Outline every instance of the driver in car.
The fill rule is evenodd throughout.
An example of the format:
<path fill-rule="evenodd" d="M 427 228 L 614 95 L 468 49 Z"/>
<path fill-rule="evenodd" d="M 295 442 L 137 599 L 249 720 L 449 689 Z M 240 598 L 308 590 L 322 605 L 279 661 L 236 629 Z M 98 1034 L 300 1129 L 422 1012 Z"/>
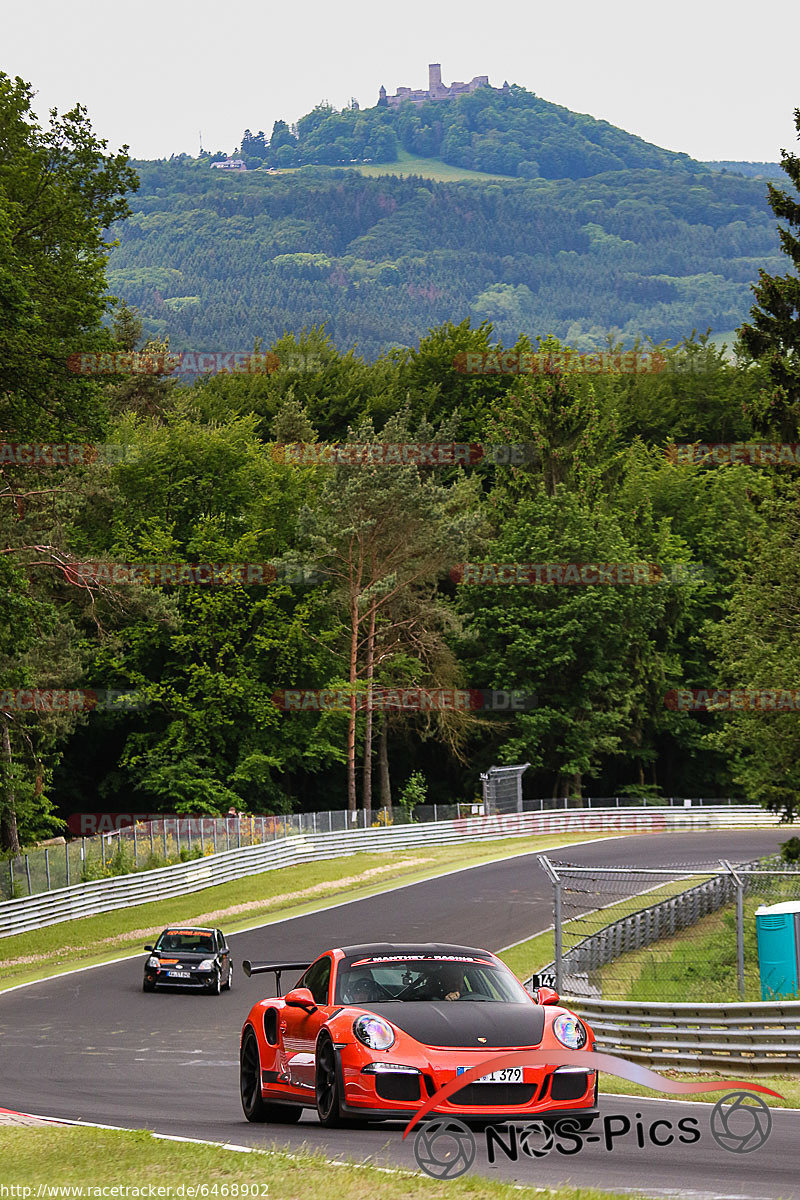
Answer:
<path fill-rule="evenodd" d="M 447 1001 L 459 1000 L 464 992 L 465 988 L 463 967 L 455 964 L 448 964 L 442 967 L 440 976 L 443 999 Z"/>
<path fill-rule="evenodd" d="M 344 998 L 346 1003 L 361 1004 L 375 1002 L 379 998 L 378 989 L 371 975 L 362 975 L 349 982 L 347 993 Z"/>

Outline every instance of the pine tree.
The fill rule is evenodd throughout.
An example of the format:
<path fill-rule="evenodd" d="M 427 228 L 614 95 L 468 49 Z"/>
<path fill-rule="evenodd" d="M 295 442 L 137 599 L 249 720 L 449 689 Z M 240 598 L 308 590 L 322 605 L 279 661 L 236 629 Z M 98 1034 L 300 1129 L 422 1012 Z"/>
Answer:
<path fill-rule="evenodd" d="M 797 273 L 774 277 L 761 269 L 758 283 L 752 286 L 758 303 L 751 310 L 752 323 L 743 325 L 739 331 L 740 341 L 746 351 L 765 366 L 771 387 L 761 392 L 758 411 L 753 414 L 756 423 L 767 432 L 773 430 L 786 440 L 796 440 L 800 426 L 800 235 L 800 200 L 770 183 L 768 187 L 770 205 L 776 217 L 787 221 L 789 228 L 778 227 L 782 250 L 791 260 Z M 797 191 L 800 191 L 800 156 L 781 150 L 781 165 Z M 800 138 L 800 109 L 794 109 L 795 125 Z"/>

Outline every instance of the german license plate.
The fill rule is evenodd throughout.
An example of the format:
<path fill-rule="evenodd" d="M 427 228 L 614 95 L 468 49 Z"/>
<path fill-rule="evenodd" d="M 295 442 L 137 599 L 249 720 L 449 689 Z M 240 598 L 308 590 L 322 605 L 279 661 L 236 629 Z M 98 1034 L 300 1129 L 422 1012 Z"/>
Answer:
<path fill-rule="evenodd" d="M 523 1083 L 523 1068 L 520 1066 L 506 1068 L 490 1073 L 475 1080 L 476 1083 Z M 472 1068 L 468 1067 L 457 1067 L 457 1075 L 461 1075 Z"/>
<path fill-rule="evenodd" d="M 190 978 L 190 973 L 186 971 L 178 971 L 172 970 L 167 973 L 170 978 L 177 978 L 186 979 Z"/>

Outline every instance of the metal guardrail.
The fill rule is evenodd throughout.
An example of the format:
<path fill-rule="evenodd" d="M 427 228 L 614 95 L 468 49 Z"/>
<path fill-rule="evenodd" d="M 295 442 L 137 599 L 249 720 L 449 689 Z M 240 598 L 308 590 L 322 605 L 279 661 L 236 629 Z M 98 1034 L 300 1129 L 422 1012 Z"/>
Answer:
<path fill-rule="evenodd" d="M 716 1004 L 604 1001 L 564 996 L 564 1002 L 586 1019 L 596 1034 L 598 1050 L 617 1054 L 662 1069 L 672 1067 L 691 1069 L 747 1068 L 748 1073 L 779 1073 L 800 1071 L 800 1001 Z"/>
<path fill-rule="evenodd" d="M 151 815 L 118 827 L 109 827 L 91 835 L 86 832 L 71 840 L 54 839 L 19 855 L 0 858 L 0 901 L 48 891 L 105 876 L 109 861 L 123 855 L 135 869 L 151 869 L 197 857 L 298 834 L 311 834 L 455 819 L 465 815 L 541 812 L 595 808 L 692 807 L 734 805 L 743 801 L 671 798 L 659 800 L 624 797 L 499 798 L 495 795 L 489 801 L 418 805 L 413 811 L 413 817 L 401 806 L 389 809 L 333 810 L 266 815 L 214 817 L 207 816 Z M 87 822 L 93 830 L 102 814 L 87 814 Z M 489 771 L 505 771 L 509 768 L 493 768 Z M 121 814 L 105 814 L 110 819 Z M 108 873 L 125 873 L 118 869 Z"/>
<path fill-rule="evenodd" d="M 584 832 L 652 832 L 728 828 L 750 828 L 777 823 L 777 818 L 756 806 L 728 806 L 717 808 L 584 809 L 553 812 L 464 817 L 452 821 L 295 836 L 149 871 L 103 879 L 0 903 L 0 938 L 37 929 L 47 925 L 197 891 L 268 870 L 365 851 L 378 852 L 514 836 Z"/>

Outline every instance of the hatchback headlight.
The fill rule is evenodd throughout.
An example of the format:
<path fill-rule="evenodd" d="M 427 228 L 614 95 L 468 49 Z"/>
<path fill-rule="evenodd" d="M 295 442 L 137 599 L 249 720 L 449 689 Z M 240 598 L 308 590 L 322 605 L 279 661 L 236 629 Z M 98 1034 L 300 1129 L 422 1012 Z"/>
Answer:
<path fill-rule="evenodd" d="M 565 1047 L 575 1050 L 579 1050 L 586 1044 L 587 1038 L 586 1030 L 581 1021 L 572 1014 L 564 1013 L 557 1016 L 553 1022 L 553 1031 L 556 1037 Z"/>
<path fill-rule="evenodd" d="M 215 965 L 215 960 L 210 958 L 201 961 L 198 966 L 197 970 L 205 971 L 212 970 Z"/>
<path fill-rule="evenodd" d="M 148 959 L 146 964 L 147 968 L 153 969 L 160 967 L 160 961 L 158 957 L 152 954 Z"/>
<path fill-rule="evenodd" d="M 395 1034 L 389 1023 L 379 1017 L 372 1015 L 361 1015 L 353 1022 L 353 1031 L 357 1039 L 365 1045 L 373 1049 L 385 1050 L 391 1047 L 395 1041 Z"/>

